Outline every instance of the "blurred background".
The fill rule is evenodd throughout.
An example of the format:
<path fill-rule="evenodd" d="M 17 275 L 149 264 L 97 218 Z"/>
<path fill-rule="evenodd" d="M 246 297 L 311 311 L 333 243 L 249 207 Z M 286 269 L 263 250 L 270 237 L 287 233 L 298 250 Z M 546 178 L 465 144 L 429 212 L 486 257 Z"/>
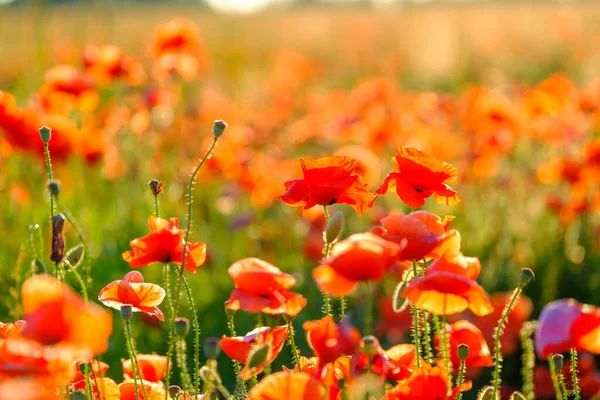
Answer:
<path fill-rule="evenodd" d="M 454 208 L 427 203 L 425 208 L 440 215 L 454 215 L 465 255 L 480 257 L 483 267 L 480 282 L 490 294 L 508 292 L 517 285 L 519 268 L 531 267 L 537 276 L 515 324 L 536 317 L 543 305 L 557 298 L 573 297 L 580 301 L 600 305 L 600 193 L 600 79 L 600 3 L 596 1 L 352 1 L 284 0 L 130 1 L 0 1 L 0 203 L 0 285 L 10 294 L 0 299 L 0 322 L 21 317 L 19 286 L 31 271 L 27 240 L 30 224 L 42 225 L 49 259 L 48 198 L 45 191 L 47 176 L 37 129 L 43 123 L 53 128 L 51 147 L 55 177 L 62 181 L 61 204 L 75 217 L 85 234 L 89 260 L 82 266 L 92 299 L 103 286 L 130 271 L 121 256 L 132 239 L 148 234 L 147 219 L 155 206 L 146 182 L 157 177 L 167 185 L 160 199 L 161 215 L 185 219 L 187 178 L 210 144 L 212 120 L 225 119 L 230 127 L 196 181 L 192 240 L 208 242 L 209 262 L 190 279 L 198 300 L 203 338 L 227 333 L 223 304 L 233 287 L 226 270 L 232 262 L 250 255 L 265 259 L 298 277 L 298 290 L 311 300 L 296 323 L 320 317 L 321 298 L 309 274 L 321 258 L 323 217 L 317 213 L 302 213 L 279 202 L 285 180 L 299 177 L 298 157 L 343 154 L 356 157 L 373 192 L 392 168 L 391 159 L 398 145 L 413 145 L 457 166 L 461 177 L 453 186 L 464 200 Z M 393 315 L 389 298 L 398 278 L 393 276 L 378 286 L 380 333 L 384 347 L 407 340 L 407 315 Z M 347 216 L 345 236 L 369 229 L 391 211 L 410 212 L 394 194 L 379 198 L 373 211 L 359 218 L 347 207 L 332 207 Z M 155 321 L 136 317 L 134 330 L 140 352 L 166 354 L 165 328 Z M 124 347 L 117 325 L 106 360 L 111 366 L 108 375 L 119 379 Z M 518 340 L 507 353 L 506 383 L 520 387 Z M 161 265 L 142 269 L 147 281 L 162 283 Z M 237 313 L 238 334 L 253 329 L 252 316 Z M 358 327 L 362 323 L 361 292 L 350 299 Z M 229 387 L 233 381 L 231 363 L 222 355 L 219 366 Z M 80 242 L 72 227 L 66 227 L 67 248 Z M 276 365 L 291 363 L 285 348 Z M 298 338 L 303 355 L 311 352 L 303 338 Z M 539 364 L 542 382 L 547 371 Z M 490 378 L 483 370 L 480 383 Z"/>

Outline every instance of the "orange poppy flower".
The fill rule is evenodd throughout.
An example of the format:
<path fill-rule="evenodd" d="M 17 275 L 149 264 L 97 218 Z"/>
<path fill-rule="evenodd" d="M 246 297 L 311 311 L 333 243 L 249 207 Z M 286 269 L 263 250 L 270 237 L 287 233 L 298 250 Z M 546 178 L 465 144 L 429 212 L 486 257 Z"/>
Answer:
<path fill-rule="evenodd" d="M 339 381 L 343 380 L 347 383 L 351 382 L 353 378 L 350 374 L 349 357 L 343 356 L 331 363 L 322 363 L 318 357 L 308 358 L 301 356 L 298 364 L 303 368 L 302 372 L 313 377 L 323 385 L 327 389 L 326 398 L 332 400 L 337 400 L 340 390 Z M 298 365 L 296 365 L 293 370 L 283 366 L 283 371 L 294 371 L 298 372 Z"/>
<path fill-rule="evenodd" d="M 372 207 L 376 197 L 368 191 L 367 186 L 359 176 L 353 174 L 357 167 L 357 161 L 349 157 L 341 156 L 334 156 L 316 159 L 300 159 L 304 178 L 285 182 L 286 192 L 279 197 L 287 204 L 293 206 L 303 206 L 305 210 L 317 205 L 347 204 L 354 208 L 358 215 L 363 215 L 368 209 Z"/>
<path fill-rule="evenodd" d="M 226 305 L 226 309 L 235 310 L 241 309 L 253 313 L 264 313 L 272 315 L 286 315 L 294 317 L 306 306 L 307 300 L 302 295 L 289 291 L 296 282 L 295 278 L 291 275 L 283 272 L 278 268 L 268 262 L 255 258 L 245 258 L 232 264 L 228 271 L 234 283 L 235 287 Z"/>
<path fill-rule="evenodd" d="M 39 96 L 41 104 L 44 110 L 50 113 L 66 116 L 74 109 L 84 112 L 91 112 L 96 108 L 100 99 L 98 92 L 94 88 L 90 79 L 82 73 L 69 65 L 56 65 L 46 72 L 44 76 L 44 83 L 39 92 Z"/>
<path fill-rule="evenodd" d="M 109 369 L 109 365 L 103 362 L 94 359 L 90 361 L 91 370 L 93 370 L 94 375 L 98 378 L 103 377 Z M 72 383 L 76 384 L 79 382 L 83 382 L 83 386 L 85 389 L 85 376 L 82 371 L 82 369 L 79 362 L 75 362 L 73 366 L 75 372 L 75 376 L 72 381 Z"/>
<path fill-rule="evenodd" d="M 220 342 L 221 349 L 232 359 L 244 364 L 244 367 L 240 374 L 243 380 L 247 380 L 263 371 L 265 367 L 273 362 L 281 351 L 284 345 L 288 335 L 288 329 L 287 325 L 272 328 L 266 327 L 260 327 L 253 330 L 242 337 L 231 337 L 223 336 Z M 268 351 L 266 356 L 262 359 L 257 361 L 258 364 L 254 366 L 249 365 L 257 349 L 261 349 L 263 346 L 267 346 Z"/>
<path fill-rule="evenodd" d="M 19 320 L 17 321 L 4 323 L 0 322 L 0 339 L 6 339 L 10 337 L 18 337 L 25 327 L 27 323 L 23 320 Z"/>
<path fill-rule="evenodd" d="M 167 220 L 150 216 L 148 222 L 151 233 L 146 236 L 132 240 L 130 244 L 133 250 L 124 252 L 123 259 L 133 268 L 139 268 L 155 262 L 167 263 L 172 262 L 177 264 L 181 264 L 183 255 L 185 231 L 178 228 L 178 218 L 171 218 Z M 187 243 L 186 259 L 184 267 L 190 272 L 195 273 L 196 269 L 205 263 L 206 257 L 206 244 L 202 242 Z"/>
<path fill-rule="evenodd" d="M 460 320 L 455 322 L 447 327 L 450 347 L 450 354 L 452 365 L 456 366 L 460 365 L 460 359 L 458 353 L 458 345 L 465 344 L 469 346 L 469 354 L 465 361 L 467 368 L 472 367 L 487 367 L 492 365 L 493 363 L 489 348 L 481 331 L 474 325 L 470 322 L 465 320 Z M 439 339 L 437 334 L 435 338 L 437 346 Z"/>
<path fill-rule="evenodd" d="M 91 379 L 90 382 L 92 397 L 93 400 L 121 400 L 121 393 L 118 386 L 112 379 L 104 377 L 97 375 L 96 379 Z M 82 380 L 73 385 L 74 389 L 86 390 L 86 380 Z M 140 400 L 143 398 L 143 393 L 140 393 Z M 163 400 L 164 400 L 164 393 L 163 395 Z"/>
<path fill-rule="evenodd" d="M 312 377 L 308 374 L 294 371 L 281 371 L 268 376 L 260 381 L 260 383 L 251 390 L 249 394 L 249 400 L 270 400 L 274 399 L 297 400 L 314 400 L 323 399 L 325 395 L 325 390 L 319 381 Z"/>
<path fill-rule="evenodd" d="M 140 85 L 145 80 L 145 73 L 141 64 L 138 60 L 126 54 L 121 48 L 111 45 L 107 45 L 99 46 L 91 44 L 85 48 L 83 56 L 83 63 L 87 74 L 91 76 L 96 81 L 100 83 L 110 83 L 115 80 L 120 78 L 124 79 L 127 84 L 134 86 Z"/>
<path fill-rule="evenodd" d="M 132 379 L 125 379 L 118 387 L 120 394 L 120 400 L 137 400 L 138 395 L 140 400 L 164 400 L 166 396 L 165 390 L 163 385 L 143 380 L 141 382 L 137 379 L 137 396 L 136 394 L 136 382 Z M 147 399 L 143 396 L 144 389 L 148 397 Z M 142 390 L 142 384 L 144 387 Z"/>
<path fill-rule="evenodd" d="M 357 376 L 366 373 L 371 367 L 371 372 L 382 377 L 386 380 L 393 381 L 398 381 L 410 377 L 416 369 L 415 347 L 411 344 L 401 344 L 394 346 L 386 351 L 382 349 L 378 341 L 376 343 L 377 350 L 375 354 L 369 355 L 362 352 L 353 354 L 350 364 L 350 369 L 353 376 Z"/>
<path fill-rule="evenodd" d="M 86 303 L 66 285 L 49 275 L 35 275 L 23 282 L 22 293 L 22 300 L 27 324 L 22 333 L 23 338 L 31 339 L 45 345 L 62 344 L 68 344 L 88 349 L 93 354 L 103 353 L 107 350 L 109 337 L 112 331 L 112 317 L 110 313 L 93 303 Z"/>
<path fill-rule="evenodd" d="M 131 271 L 125 275 L 124 279 L 111 282 L 100 291 L 98 298 L 104 305 L 115 309 L 120 310 L 123 305 L 131 305 L 134 312 L 141 312 L 155 316 L 163 322 L 164 316 L 158 306 L 163 300 L 165 296 L 165 290 L 158 285 L 144 282 L 142 274 L 136 271 Z"/>
<path fill-rule="evenodd" d="M 360 281 L 379 281 L 391 269 L 401 250 L 400 245 L 383 239 L 371 233 L 353 234 L 346 239 L 339 242 L 334 246 L 329 257 L 319 266 L 313 270 L 313 278 L 321 291 L 337 297 L 346 295 L 353 291 Z"/>
<path fill-rule="evenodd" d="M 175 18 L 165 23 L 157 25 L 153 30 L 152 36 L 153 40 L 152 47 L 152 52 L 155 60 L 166 54 L 179 53 L 186 53 L 199 56 L 203 54 L 204 50 L 199 28 L 191 20 L 183 18 Z"/>
<path fill-rule="evenodd" d="M 461 242 L 460 235 L 455 229 L 450 229 L 450 225 L 455 218 L 451 216 L 441 217 L 425 211 L 417 211 L 407 215 L 393 214 L 381 219 L 381 226 L 372 227 L 371 232 L 386 240 L 394 242 L 404 246 L 400 255 L 400 260 L 420 260 L 424 258 L 438 258 L 447 251 L 459 251 Z"/>
<path fill-rule="evenodd" d="M 600 354 L 600 309 L 590 305 L 583 305 L 572 299 L 562 299 L 547 304 L 543 309 L 539 317 L 538 324 L 535 334 L 535 345 L 537 354 L 542 360 L 553 354 L 566 352 L 573 347 L 583 351 L 588 351 L 595 354 Z"/>
<path fill-rule="evenodd" d="M 460 196 L 448 184 L 455 182 L 458 176 L 456 168 L 449 164 L 438 160 L 426 153 L 414 148 L 404 146 L 399 148 L 397 154 L 393 159 L 393 163 L 398 171 L 388 174 L 383 183 L 377 190 L 377 194 L 384 194 L 395 188 L 396 192 L 402 201 L 411 207 L 416 208 L 423 206 L 426 198 L 434 195 L 436 203 L 450 205 L 456 205 L 460 200 Z"/>
<path fill-rule="evenodd" d="M 361 336 L 358 330 L 350 325 L 347 319 L 344 319 L 338 326 L 329 315 L 319 320 L 306 321 L 303 325 L 308 343 L 318 358 L 321 365 L 333 362 L 343 355 L 352 355 L 357 349 L 361 342 Z"/>
<path fill-rule="evenodd" d="M 422 308 L 437 315 L 452 315 L 470 309 L 474 314 L 480 316 L 489 314 L 493 311 L 493 307 L 484 290 L 475 280 L 480 273 L 481 265 L 477 258 L 465 257 L 459 252 L 447 252 L 438 260 L 432 263 L 426 270 L 423 277 L 412 279 L 402 293 L 402 296 L 409 300 L 417 307 Z"/>
<path fill-rule="evenodd" d="M 368 185 L 374 185 L 379 182 L 381 173 L 381 162 L 379 156 L 372 151 L 365 147 L 360 145 L 349 145 L 341 148 L 334 154 L 337 156 L 348 156 L 357 160 L 357 166 L 354 172 L 355 175 L 359 175 Z"/>
<path fill-rule="evenodd" d="M 143 380 L 151 382 L 161 382 L 166 375 L 167 371 L 167 359 L 165 356 L 146 354 L 137 354 L 137 359 Z M 131 360 L 122 360 L 122 366 L 125 378 L 133 378 L 132 368 L 132 364 Z M 137 370 L 136 375 L 137 377 Z"/>
<path fill-rule="evenodd" d="M 386 393 L 383 400 L 442 400 L 446 399 L 453 400 L 457 397 L 459 393 L 470 390 L 472 386 L 472 382 L 468 381 L 454 388 L 450 391 L 452 384 L 450 378 L 445 370 L 438 366 L 432 366 L 425 364 L 417 370 L 408 378 L 399 382 L 398 385 Z"/>

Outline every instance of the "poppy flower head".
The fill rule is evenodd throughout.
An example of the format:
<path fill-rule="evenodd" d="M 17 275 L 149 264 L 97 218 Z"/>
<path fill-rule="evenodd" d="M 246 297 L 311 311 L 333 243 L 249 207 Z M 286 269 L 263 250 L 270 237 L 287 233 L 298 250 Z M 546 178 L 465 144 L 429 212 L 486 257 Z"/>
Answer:
<path fill-rule="evenodd" d="M 358 215 L 362 215 L 373 206 L 376 197 L 369 192 L 366 185 L 359 176 L 353 174 L 357 166 L 357 161 L 347 156 L 333 156 L 316 159 L 300 159 L 303 174 L 303 178 L 285 182 L 286 192 L 279 197 L 290 206 L 302 206 L 306 209 L 319 205 L 347 204 L 354 208 Z"/>
<path fill-rule="evenodd" d="M 238 361 L 245 365 L 240 376 L 245 380 L 247 380 L 263 371 L 265 366 L 273 362 L 281 351 L 284 345 L 288 335 L 288 329 L 287 325 L 283 325 L 272 328 L 266 327 L 259 327 L 241 337 L 231 337 L 223 336 L 220 342 L 221 349 L 232 359 Z M 249 366 L 252 356 L 258 348 L 262 348 L 267 345 L 267 354 L 259 360 L 258 365 Z"/>
<path fill-rule="evenodd" d="M 165 296 L 165 290 L 158 285 L 144 282 L 142 274 L 137 271 L 131 271 L 121 280 L 111 282 L 100 291 L 98 299 L 106 306 L 120 310 L 123 305 L 131 305 L 134 312 L 141 312 L 155 316 L 163 322 L 164 316 L 158 306 L 163 300 Z"/>
<path fill-rule="evenodd" d="M 440 259 L 434 262 L 426 269 L 423 277 L 412 279 L 401 295 L 410 301 L 416 306 L 427 310 L 437 315 L 452 315 L 470 309 L 475 315 L 482 316 L 493 312 L 493 307 L 484 290 L 475 280 L 479 274 L 481 267 L 478 258 L 465 257 L 459 252 L 447 252 Z"/>
<path fill-rule="evenodd" d="M 246 258 L 233 263 L 228 271 L 234 283 L 235 287 L 226 305 L 227 310 L 243 310 L 254 313 L 260 312 L 273 315 L 286 315 L 294 317 L 305 307 L 307 300 L 302 295 L 289 291 L 297 281 L 292 275 L 283 272 L 275 266 L 263 260 L 255 258 Z"/>
<path fill-rule="evenodd" d="M 353 375 L 357 376 L 366 373 L 370 365 L 371 372 L 389 381 L 397 381 L 405 379 L 411 376 L 416 369 L 416 357 L 414 345 L 410 344 L 401 344 L 394 346 L 386 351 L 382 349 L 378 341 L 375 343 L 376 351 L 374 354 L 367 354 L 364 352 L 357 352 L 351 357 L 350 367 Z M 424 363 L 423 358 L 420 363 Z"/>
<path fill-rule="evenodd" d="M 448 399 L 452 400 L 456 398 L 460 392 L 470 390 L 472 386 L 472 382 L 468 381 L 456 387 L 450 391 L 452 385 L 448 376 L 445 370 L 438 366 L 432 366 L 425 364 L 414 372 L 410 377 L 399 382 L 398 385 L 386 393 L 383 400 L 441 400 Z"/>
<path fill-rule="evenodd" d="M 141 373 L 142 378 L 146 381 L 158 383 L 161 382 L 166 375 L 167 371 L 167 358 L 163 356 L 151 354 L 137 354 L 137 360 Z M 122 360 L 122 366 L 125 378 L 132 379 L 133 377 L 131 360 Z"/>
<path fill-rule="evenodd" d="M 104 376 L 109 369 L 109 365 L 103 362 L 94 359 L 89 362 L 90 370 L 91 368 L 90 374 L 92 374 L 92 370 L 95 376 L 100 377 Z M 77 384 L 78 382 L 82 382 L 85 389 L 85 377 L 82 371 L 81 363 L 77 362 L 72 365 L 75 370 L 75 376 L 72 381 L 72 383 Z"/>
<path fill-rule="evenodd" d="M 450 344 L 450 356 L 453 365 L 460 365 L 460 358 L 458 354 L 458 345 L 465 344 L 469 346 L 469 354 L 465 361 L 466 367 L 487 367 L 492 365 L 493 363 L 489 348 L 481 331 L 475 325 L 468 321 L 464 320 L 460 320 L 447 327 Z M 436 343 L 440 340 L 436 335 Z"/>
<path fill-rule="evenodd" d="M 384 194 L 394 189 L 402 201 L 411 207 L 418 208 L 424 205 L 425 199 L 433 195 L 437 204 L 456 205 L 460 200 L 460 196 L 448 185 L 456 181 L 458 174 L 456 168 L 449 164 L 436 159 L 432 156 L 415 148 L 404 146 L 399 148 L 396 155 L 392 160 L 397 172 L 389 173 L 383 183 L 377 190 L 377 194 Z"/>
<path fill-rule="evenodd" d="M 130 243 L 132 250 L 123 253 L 123 259 L 133 268 L 140 268 L 155 262 L 167 263 L 172 262 L 178 264 L 182 264 L 185 231 L 178 228 L 178 218 L 171 218 L 168 220 L 151 216 L 148 221 L 150 230 L 150 234 L 146 236 L 132 240 Z M 187 243 L 186 257 L 184 268 L 193 273 L 199 267 L 204 264 L 206 257 L 206 244 L 202 242 Z"/>
<path fill-rule="evenodd" d="M 386 240 L 405 245 L 400 256 L 400 260 L 419 260 L 425 258 L 439 258 L 445 251 L 456 251 L 460 250 L 460 236 L 456 230 L 449 228 L 454 218 L 453 216 L 440 217 L 434 214 L 424 211 L 417 211 L 407 215 L 399 214 L 392 214 L 380 220 L 381 226 L 374 227 L 371 231 Z"/>
<path fill-rule="evenodd" d="M 320 382 L 308 374 L 302 372 L 290 371 L 282 371 L 270 375 L 261 380 L 249 393 L 249 400 L 270 400 L 275 398 L 279 398 L 289 400 L 312 400 L 325 398 L 325 390 Z"/>
<path fill-rule="evenodd" d="M 353 234 L 346 239 L 339 242 L 333 248 L 329 257 L 319 266 L 313 270 L 313 278 L 320 290 L 337 297 L 348 294 L 362 281 L 379 281 L 393 266 L 401 250 L 401 246 L 397 244 L 383 239 L 371 233 Z"/>
<path fill-rule="evenodd" d="M 318 358 L 321 365 L 333 362 L 343 355 L 352 355 L 357 349 L 361 341 L 361 337 L 359 331 L 350 325 L 346 318 L 338 326 L 329 315 L 319 320 L 308 321 L 303 324 L 307 339 L 309 344 Z"/>

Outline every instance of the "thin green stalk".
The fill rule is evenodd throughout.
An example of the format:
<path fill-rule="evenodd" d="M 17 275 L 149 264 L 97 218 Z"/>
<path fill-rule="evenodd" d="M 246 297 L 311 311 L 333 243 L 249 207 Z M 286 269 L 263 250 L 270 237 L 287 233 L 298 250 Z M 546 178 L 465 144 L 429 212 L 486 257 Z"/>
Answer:
<path fill-rule="evenodd" d="M 47 166 L 47 171 L 49 179 L 49 181 L 53 181 L 53 177 L 51 161 L 50 155 L 49 146 L 48 142 L 44 142 L 44 146 L 45 158 Z M 54 214 L 54 197 L 51 192 L 50 197 L 50 220 Z"/>
<path fill-rule="evenodd" d="M 326 204 L 324 207 L 323 205 L 324 211 L 324 215 L 327 223 L 329 223 L 330 219 L 330 217 Z"/>
<path fill-rule="evenodd" d="M 192 316 L 192 323 L 194 334 L 194 368 L 195 394 L 199 394 L 200 372 L 200 352 L 200 330 L 197 313 L 193 296 L 187 280 L 183 274 L 183 265 L 181 266 L 182 271 L 181 276 L 190 305 Z"/>
<path fill-rule="evenodd" d="M 347 306 L 347 299 L 345 296 L 341 296 L 340 299 L 340 320 L 342 320 L 345 318 L 345 314 Z"/>
<path fill-rule="evenodd" d="M 104 386 L 103 385 L 102 392 L 99 387 L 97 378 L 92 364 L 91 372 L 98 397 L 98 400 L 102 400 L 103 390 L 104 390 Z M 98 361 L 97 361 L 98 363 L 100 362 Z"/>
<path fill-rule="evenodd" d="M 450 358 L 449 344 L 447 326 L 447 319 L 446 315 L 441 315 L 441 329 L 439 333 L 443 360 L 445 369 L 449 376 L 452 376 L 452 364 Z M 445 305 L 444 308 L 445 311 Z"/>
<path fill-rule="evenodd" d="M 511 297 L 509 304 L 504 308 L 503 313 L 496 328 L 494 340 L 494 368 L 492 385 L 494 389 L 492 397 L 495 400 L 498 396 L 499 388 L 501 383 L 501 379 L 500 375 L 502 359 L 500 338 L 508 318 L 508 316 L 524 287 L 524 284 L 520 284 L 514 291 Z"/>
<path fill-rule="evenodd" d="M 189 392 L 192 386 L 191 379 L 188 372 L 187 367 L 186 347 L 186 343 L 184 338 L 179 337 L 176 342 L 176 356 L 177 362 L 180 372 L 180 376 L 183 388 Z"/>
<path fill-rule="evenodd" d="M 563 399 L 568 400 L 568 396 L 569 392 L 566 387 L 564 376 L 561 369 L 555 372 L 557 372 L 558 378 L 562 392 Z"/>
<path fill-rule="evenodd" d="M 457 387 L 459 387 L 464 382 L 464 378 L 466 371 L 466 364 L 464 359 L 463 358 L 460 362 L 459 372 L 457 380 Z M 462 400 L 462 391 L 459 391 L 456 400 Z"/>
<path fill-rule="evenodd" d="M 129 321 L 124 321 L 124 331 L 126 342 L 126 346 L 130 356 L 130 360 L 133 360 L 133 349 L 130 340 L 130 336 Z M 136 400 L 140 400 L 139 391 L 137 381 L 136 372 L 132 361 L 132 373 L 134 381 L 135 389 Z M 143 382 L 141 382 L 143 389 L 144 387 Z M 147 396 L 144 395 L 144 399 L 147 399 Z"/>
<path fill-rule="evenodd" d="M 323 295 L 324 302 L 323 311 L 326 316 L 332 316 L 331 307 L 331 299 L 329 294 L 324 292 Z M 328 259 L 331 248 L 331 243 L 327 242 L 326 241 L 324 251 L 324 259 Z M 324 214 L 327 224 L 330 220 L 330 216 L 328 211 L 327 206 L 323 206 L 324 210 Z"/>
<path fill-rule="evenodd" d="M 416 358 L 416 365 L 418 369 L 420 367 L 421 353 L 420 329 L 419 324 L 420 316 L 420 312 L 418 308 L 414 306 L 411 306 L 413 313 L 413 323 L 412 330 L 414 342 Z M 412 262 L 414 278 L 418 277 L 417 265 L 415 259 Z"/>
<path fill-rule="evenodd" d="M 369 281 L 365 281 L 366 298 L 365 299 L 365 335 L 371 335 L 372 333 L 373 307 L 372 304 L 372 297 L 370 285 Z"/>
<path fill-rule="evenodd" d="M 159 217 L 159 204 L 158 195 L 154 195 L 154 199 L 155 215 L 158 219 Z"/>
<path fill-rule="evenodd" d="M 552 380 L 555 391 L 556 396 L 556 400 L 563 400 L 562 392 L 560 387 L 556 369 L 554 363 L 552 355 L 548 358 L 548 362 Z"/>
<path fill-rule="evenodd" d="M 423 339 L 425 350 L 424 357 L 426 363 L 431 364 L 432 362 L 432 358 L 431 335 L 431 327 L 429 319 L 429 313 L 423 310 L 423 313 L 421 314 L 423 322 L 423 328 L 424 330 L 423 335 Z"/>
<path fill-rule="evenodd" d="M 86 386 L 86 393 L 89 398 L 89 399 L 93 399 L 93 395 L 90 378 L 89 377 L 89 367 L 88 362 L 84 362 L 84 370 L 83 372 L 85 376 Z"/>
<path fill-rule="evenodd" d="M 247 388 L 244 380 L 240 378 L 241 366 L 237 360 L 233 360 L 234 370 L 236 374 L 236 378 L 237 384 L 240 388 L 240 393 L 241 391 L 242 396 L 247 396 Z M 230 337 L 236 337 L 237 335 L 235 329 L 234 318 L 232 314 L 228 318 L 228 326 L 230 334 Z"/>
<path fill-rule="evenodd" d="M 522 329 L 521 327 L 520 335 L 522 350 L 522 367 L 521 374 L 523 382 L 522 391 L 527 400 L 534 400 L 535 398 L 534 387 L 535 389 L 534 380 L 534 370 L 536 357 L 535 355 L 534 344 L 532 336 L 536 327 L 536 321 L 524 322 Z"/>
<path fill-rule="evenodd" d="M 173 355 L 173 350 L 175 346 L 175 335 L 174 330 L 176 314 L 176 310 L 178 310 L 179 301 L 181 288 L 181 274 L 177 274 L 176 291 L 176 295 L 173 307 L 169 325 L 168 345 L 166 370 L 167 372 L 165 378 L 165 385 L 167 388 L 170 386 L 171 368 L 171 359 Z M 168 400 L 168 390 L 165 393 L 165 400 Z M 168 290 L 167 294 L 171 294 L 169 288 L 166 289 Z"/>
<path fill-rule="evenodd" d="M 572 382 L 573 388 L 572 392 L 576 400 L 580 400 L 580 394 L 579 379 L 577 373 L 578 354 L 575 348 L 571 348 L 570 352 L 571 364 L 571 368 Z"/>
<path fill-rule="evenodd" d="M 288 333 L 289 343 L 291 347 L 292 351 L 292 355 L 293 357 L 299 372 L 302 372 L 302 367 L 300 361 L 300 357 L 298 349 L 295 342 L 295 333 L 294 328 L 292 324 L 292 320 L 291 319 L 287 322 L 288 328 Z"/>
<path fill-rule="evenodd" d="M 251 378 L 249 387 L 251 388 L 255 387 L 258 383 L 258 380 L 256 375 L 255 375 Z"/>
<path fill-rule="evenodd" d="M 81 288 L 83 297 L 86 304 L 89 301 L 88 296 L 87 290 L 84 282 L 81 276 L 77 271 L 76 269 L 70 268 L 69 271 L 72 272 L 79 284 Z"/>

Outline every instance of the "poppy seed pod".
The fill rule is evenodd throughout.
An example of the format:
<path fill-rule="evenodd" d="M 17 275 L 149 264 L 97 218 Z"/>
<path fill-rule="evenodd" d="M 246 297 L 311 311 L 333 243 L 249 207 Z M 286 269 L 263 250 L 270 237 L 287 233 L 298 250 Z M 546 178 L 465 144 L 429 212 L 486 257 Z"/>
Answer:
<path fill-rule="evenodd" d="M 56 196 L 57 196 L 60 194 L 61 186 L 60 181 L 56 180 L 52 180 L 48 182 L 47 186 L 49 191 L 51 195 Z"/>
<path fill-rule="evenodd" d="M 180 391 L 181 393 L 181 387 L 180 387 L 176 385 L 171 385 L 170 387 L 169 385 L 168 391 L 171 397 L 175 397 Z"/>
<path fill-rule="evenodd" d="M 52 248 L 51 255 L 50 259 L 57 265 L 62 261 L 64 253 L 65 244 L 63 234 L 63 230 L 65 219 L 63 215 L 59 213 L 52 217 Z"/>
<path fill-rule="evenodd" d="M 252 350 L 248 358 L 247 366 L 252 369 L 253 368 L 257 368 L 264 365 L 267 361 L 269 357 L 270 349 L 270 344 L 264 344 L 256 347 Z"/>
<path fill-rule="evenodd" d="M 148 186 L 150 187 L 151 191 L 154 196 L 157 196 L 163 192 L 164 188 L 164 182 L 161 181 L 156 179 L 153 179 L 148 182 Z"/>
<path fill-rule="evenodd" d="M 469 354 L 469 346 L 465 344 L 460 344 L 458 347 L 458 355 L 461 360 L 466 360 Z"/>
<path fill-rule="evenodd" d="M 213 134 L 215 138 L 219 138 L 224 132 L 227 127 L 227 123 L 222 120 L 216 120 L 214 121 L 213 130 Z"/>
<path fill-rule="evenodd" d="M 211 359 L 213 360 L 217 358 L 220 354 L 221 349 L 220 348 L 220 340 L 217 338 L 207 338 L 204 342 L 204 353 L 207 358 L 207 359 Z"/>
<path fill-rule="evenodd" d="M 520 274 L 519 280 L 521 285 L 525 285 L 529 283 L 535 276 L 534 272 L 531 269 L 527 268 L 522 268 Z"/>
<path fill-rule="evenodd" d="M 46 126 L 41 126 L 43 127 L 39 128 L 39 132 L 41 140 L 45 143 L 47 143 L 50 141 L 51 137 L 51 130 L 50 128 Z"/>
<path fill-rule="evenodd" d="M 326 243 L 332 243 L 336 241 L 340 236 L 344 228 L 344 216 L 342 212 L 338 212 L 330 219 L 327 225 L 325 232 L 325 239 Z"/>
<path fill-rule="evenodd" d="M 130 321 L 132 317 L 133 311 L 132 307 L 133 306 L 125 304 L 127 305 L 122 305 L 120 309 L 120 314 L 124 321 Z"/>
<path fill-rule="evenodd" d="M 85 391 L 81 390 L 76 390 L 71 393 L 71 400 L 86 400 L 87 398 Z"/>
<path fill-rule="evenodd" d="M 378 349 L 380 348 L 379 342 L 377 338 L 371 335 L 367 336 L 365 336 L 362 340 L 362 342 L 361 351 L 369 355 L 374 355 L 378 353 Z"/>
<path fill-rule="evenodd" d="M 188 335 L 190 330 L 190 321 L 186 318 L 180 317 L 175 319 L 174 324 L 174 330 L 177 336 L 182 337 L 184 337 Z"/>
<path fill-rule="evenodd" d="M 562 354 L 556 354 L 552 356 L 552 361 L 554 365 L 554 367 L 558 370 L 562 370 L 564 363 L 564 358 Z"/>

